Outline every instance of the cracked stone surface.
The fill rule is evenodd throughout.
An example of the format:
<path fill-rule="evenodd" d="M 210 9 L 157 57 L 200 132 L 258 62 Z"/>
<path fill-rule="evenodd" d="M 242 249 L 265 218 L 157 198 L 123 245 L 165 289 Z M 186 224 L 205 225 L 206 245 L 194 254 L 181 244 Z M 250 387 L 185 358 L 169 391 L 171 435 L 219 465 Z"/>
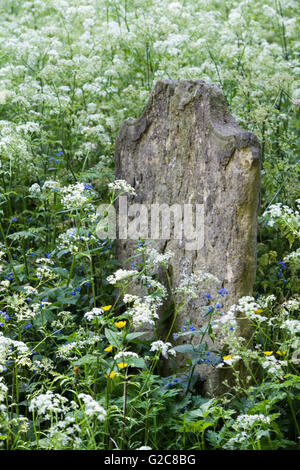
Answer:
<path fill-rule="evenodd" d="M 218 277 L 220 284 L 230 292 L 222 302 L 223 311 L 243 296 L 251 295 L 256 272 L 257 214 L 259 203 L 260 179 L 260 146 L 256 136 L 241 129 L 229 112 L 223 94 L 217 86 L 208 84 L 201 80 L 185 80 L 181 81 L 161 80 L 155 84 L 141 118 L 126 120 L 119 129 L 115 151 L 116 179 L 123 179 L 136 189 L 137 196 L 128 198 L 128 204 L 165 204 L 169 206 L 189 204 L 202 206 L 203 223 L 199 229 L 199 240 L 203 240 L 203 246 L 189 250 L 187 237 L 153 240 L 153 246 L 161 252 L 171 251 L 175 254 L 171 260 L 170 278 L 173 286 L 177 286 L 183 276 L 201 269 Z M 186 319 L 197 328 L 206 322 L 201 309 L 200 290 L 198 299 L 192 300 L 187 310 L 178 317 L 173 331 L 178 331 Z M 224 376 L 223 370 L 204 365 L 199 367 L 199 372 L 204 382 L 204 391 L 217 393 Z M 118 256 L 122 265 L 133 252 L 136 243 L 128 240 L 118 240 Z M 247 334 L 247 324 L 241 326 L 241 334 Z"/>

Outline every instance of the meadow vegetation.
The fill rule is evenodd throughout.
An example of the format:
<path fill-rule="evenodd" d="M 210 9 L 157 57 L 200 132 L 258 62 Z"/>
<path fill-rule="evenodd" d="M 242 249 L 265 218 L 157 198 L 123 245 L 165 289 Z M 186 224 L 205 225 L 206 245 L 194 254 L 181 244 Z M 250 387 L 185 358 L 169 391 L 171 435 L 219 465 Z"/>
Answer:
<path fill-rule="evenodd" d="M 4 450 L 77 449 L 248 449 L 299 449 L 300 379 L 300 319 L 299 274 L 300 268 L 299 115 L 300 111 L 299 6 L 297 0 L 177 0 L 0 0 L 0 448 Z M 167 267 L 171 254 L 162 256 L 141 240 L 137 242 L 137 252 L 144 260 L 128 271 L 116 261 L 114 241 L 97 237 L 99 203 L 114 203 L 116 196 L 133 190 L 125 182 L 114 182 L 114 145 L 120 124 L 127 118 L 140 116 L 154 83 L 161 78 L 177 79 L 200 78 L 221 87 L 231 113 L 243 129 L 256 133 L 262 147 L 262 184 L 259 220 L 257 276 L 253 296 L 242 298 L 226 312 L 222 308 L 227 289 L 206 290 L 209 274 L 201 272 L 174 287 L 174 313 L 178 313 L 191 298 L 203 294 L 203 313 L 207 319 L 206 331 L 198 331 L 188 319 L 178 332 L 171 328 L 165 337 L 160 336 L 158 311 L 168 292 L 157 278 L 157 266 Z M 221 397 L 202 397 L 197 386 L 202 363 L 232 370 L 234 382 Z M 253 327 L 251 341 L 244 341 L 238 334 L 236 316 L 246 318 Z M 209 351 L 203 332 L 213 337 L 217 330 L 224 337 L 223 351 Z M 134 297 L 128 292 L 132 282 L 138 282 L 147 289 L 144 297 Z M 178 344 L 180 336 L 204 338 L 199 346 Z M 189 357 L 179 370 L 173 358 L 183 353 Z M 166 377 L 161 370 L 161 359 L 169 362 L 170 375 Z M 143 335 L 142 326 L 153 327 L 153 337 Z"/>

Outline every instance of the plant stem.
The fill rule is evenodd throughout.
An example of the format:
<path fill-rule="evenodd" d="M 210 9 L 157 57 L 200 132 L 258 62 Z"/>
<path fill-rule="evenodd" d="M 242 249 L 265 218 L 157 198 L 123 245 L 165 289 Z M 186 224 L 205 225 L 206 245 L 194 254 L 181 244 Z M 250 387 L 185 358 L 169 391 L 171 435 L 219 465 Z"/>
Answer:
<path fill-rule="evenodd" d="M 127 378 L 128 368 L 126 368 L 126 370 L 124 378 L 123 400 L 123 416 L 122 433 L 121 446 L 121 450 L 123 450 L 125 435 L 126 416 L 127 402 L 127 387 L 128 383 L 127 382 Z"/>

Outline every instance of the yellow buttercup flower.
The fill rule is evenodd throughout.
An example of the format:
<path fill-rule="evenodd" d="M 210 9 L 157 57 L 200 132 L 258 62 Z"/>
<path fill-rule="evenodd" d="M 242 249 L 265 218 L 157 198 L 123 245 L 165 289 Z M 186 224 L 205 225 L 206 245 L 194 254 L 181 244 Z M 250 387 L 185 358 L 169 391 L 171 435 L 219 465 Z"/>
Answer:
<path fill-rule="evenodd" d="M 286 354 L 285 351 L 281 351 L 280 350 L 276 351 L 276 354 L 281 355 L 285 355 Z"/>
<path fill-rule="evenodd" d="M 113 350 L 113 346 L 111 345 L 107 347 L 104 349 L 104 351 L 109 352 L 111 352 Z"/>
<path fill-rule="evenodd" d="M 263 309 L 259 308 L 260 309 L 256 309 L 255 308 L 254 313 L 258 314 L 261 314 L 263 311 Z"/>
<path fill-rule="evenodd" d="M 125 363 L 122 362 L 117 364 L 120 369 L 126 368 L 128 365 L 129 364 Z"/>
<path fill-rule="evenodd" d="M 113 377 L 117 374 L 113 371 L 107 376 L 106 374 L 106 378 L 113 379 L 111 378 L 115 378 Z"/>
<path fill-rule="evenodd" d="M 263 355 L 264 354 L 267 356 L 269 356 L 273 354 L 273 351 L 263 351 Z"/>
<path fill-rule="evenodd" d="M 109 306 L 103 306 L 100 308 L 104 311 L 109 311 L 111 309 L 112 305 L 107 305 Z"/>
<path fill-rule="evenodd" d="M 114 324 L 117 328 L 121 329 L 125 326 L 127 322 L 125 321 L 117 321 L 119 322 L 115 322 Z"/>
<path fill-rule="evenodd" d="M 230 360 L 232 356 L 233 355 L 225 355 L 227 356 L 223 356 L 222 359 L 226 361 L 226 360 Z"/>

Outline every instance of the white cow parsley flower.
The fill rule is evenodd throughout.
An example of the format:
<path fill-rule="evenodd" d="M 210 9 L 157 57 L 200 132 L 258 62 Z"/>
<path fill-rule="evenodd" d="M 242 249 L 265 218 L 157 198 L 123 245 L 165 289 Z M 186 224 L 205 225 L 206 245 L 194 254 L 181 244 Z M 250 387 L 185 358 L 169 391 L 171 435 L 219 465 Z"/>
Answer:
<path fill-rule="evenodd" d="M 176 356 L 176 352 L 173 348 L 172 350 L 172 344 L 168 342 L 164 343 L 163 341 L 159 340 L 158 341 L 152 342 L 150 350 L 154 352 L 156 351 L 160 351 L 163 357 L 164 357 L 167 359 L 169 358 L 169 354 Z"/>
<path fill-rule="evenodd" d="M 79 400 L 80 399 L 84 402 L 85 406 L 85 412 L 87 416 L 91 416 L 96 415 L 99 421 L 104 421 L 106 416 L 106 412 L 104 408 L 96 401 L 89 395 L 82 393 L 81 392 L 78 396 Z"/>

